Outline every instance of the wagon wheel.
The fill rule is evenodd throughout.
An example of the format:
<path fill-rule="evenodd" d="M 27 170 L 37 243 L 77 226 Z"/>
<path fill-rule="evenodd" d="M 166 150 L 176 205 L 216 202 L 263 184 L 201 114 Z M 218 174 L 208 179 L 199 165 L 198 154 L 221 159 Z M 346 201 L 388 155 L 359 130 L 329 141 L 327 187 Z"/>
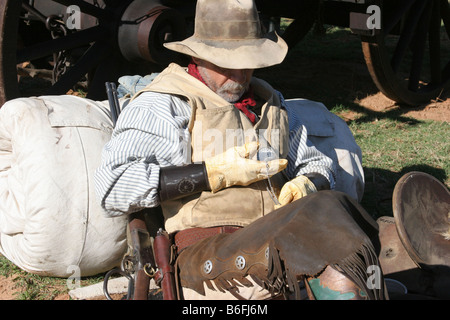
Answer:
<path fill-rule="evenodd" d="M 62 16 L 44 14 L 40 7 L 29 5 L 30 1 L 4 0 L 0 2 L 0 85 L 0 106 L 6 101 L 20 96 L 65 94 L 82 81 L 88 84 L 88 97 L 95 100 L 105 99 L 105 81 L 116 81 L 121 74 L 145 74 L 161 67 L 156 59 L 151 59 L 155 56 L 162 56 L 162 44 L 153 42 L 161 41 L 158 32 L 170 33 L 177 39 L 184 35 L 185 30 L 180 31 L 179 23 L 176 23 L 176 30 L 166 30 L 173 25 L 161 27 L 164 21 L 176 20 L 180 17 L 172 14 L 167 15 L 168 10 L 155 2 L 147 0 L 89 0 L 51 0 L 44 2 L 48 11 L 58 6 L 64 14 L 68 6 L 76 5 L 80 10 L 85 26 L 70 29 Z M 140 60 L 125 56 L 120 49 L 120 42 L 131 39 L 137 39 L 136 34 L 139 30 L 141 38 L 133 43 L 127 43 L 127 47 L 138 47 L 143 44 L 142 55 Z M 23 84 L 30 77 L 24 77 L 25 74 L 46 79 L 46 84 L 34 91 L 24 91 Z M 140 7 L 139 16 L 133 16 L 136 12 L 129 12 L 132 3 Z M 128 27 L 122 37 L 117 37 L 122 24 Z M 150 31 L 153 37 L 157 40 L 150 39 Z M 33 89 L 40 85 L 33 84 Z M 126 23 L 122 23 L 125 17 Z"/>
<path fill-rule="evenodd" d="M 374 37 L 362 37 L 362 47 L 368 68 L 374 81 L 381 92 L 394 101 L 411 105 L 417 105 L 426 103 L 441 96 L 450 86 L 450 6 L 448 0 L 417 0 L 387 1 L 377 0 L 376 3 L 381 6 L 382 20 L 382 26 L 380 32 Z"/>
<path fill-rule="evenodd" d="M 289 50 L 294 48 L 306 35 L 312 27 L 318 16 L 320 4 L 320 0 L 294 1 L 282 1 L 279 3 L 275 1 L 255 0 L 257 7 L 265 17 L 277 17 L 278 19 L 281 17 L 293 19 L 291 22 L 283 32 L 280 31 L 280 24 L 275 28 L 288 45 Z"/>

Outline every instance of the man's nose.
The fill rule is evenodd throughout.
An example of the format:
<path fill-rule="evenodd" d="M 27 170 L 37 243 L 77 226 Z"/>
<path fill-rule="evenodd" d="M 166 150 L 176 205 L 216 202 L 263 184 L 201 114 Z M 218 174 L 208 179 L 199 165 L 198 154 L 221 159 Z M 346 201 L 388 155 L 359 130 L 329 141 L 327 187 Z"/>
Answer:
<path fill-rule="evenodd" d="M 228 78 L 240 84 L 242 84 L 246 82 L 246 74 L 245 70 L 241 69 L 230 69 L 229 71 Z"/>

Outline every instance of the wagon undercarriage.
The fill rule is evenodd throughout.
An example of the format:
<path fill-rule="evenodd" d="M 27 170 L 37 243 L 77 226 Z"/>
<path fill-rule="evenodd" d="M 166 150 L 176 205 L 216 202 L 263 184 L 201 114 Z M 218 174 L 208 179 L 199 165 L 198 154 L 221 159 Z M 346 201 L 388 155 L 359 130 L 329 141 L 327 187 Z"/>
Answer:
<path fill-rule="evenodd" d="M 184 59 L 161 46 L 164 42 L 182 39 L 192 34 L 195 5 L 195 1 L 185 0 L 50 0 L 5 0 L 0 3 L 0 103 L 19 96 L 46 94 L 64 94 L 81 86 L 88 92 L 88 97 L 94 99 L 105 99 L 104 82 L 116 81 L 122 74 L 145 74 L 159 70 L 171 61 L 179 61 Z M 450 85 L 450 54 L 449 50 L 450 20 L 450 6 L 448 0 L 408 0 L 386 1 L 380 0 L 350 1 L 313 0 L 283 1 L 256 0 L 262 15 L 276 22 L 281 16 L 294 19 L 282 35 L 291 47 L 303 39 L 315 22 L 346 27 L 361 35 L 362 48 L 368 69 L 377 87 L 388 97 L 400 103 L 418 105 L 440 97 Z M 21 92 L 30 76 L 45 79 L 40 86 L 33 82 L 33 90 Z"/>

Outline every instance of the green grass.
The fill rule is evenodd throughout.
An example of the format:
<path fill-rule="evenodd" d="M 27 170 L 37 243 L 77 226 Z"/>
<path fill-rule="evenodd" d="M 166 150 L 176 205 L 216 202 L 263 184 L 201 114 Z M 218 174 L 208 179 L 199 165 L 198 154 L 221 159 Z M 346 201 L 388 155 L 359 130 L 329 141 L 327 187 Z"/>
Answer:
<path fill-rule="evenodd" d="M 358 143 L 361 147 L 366 157 L 365 165 L 370 168 L 385 169 L 396 172 L 402 171 L 403 169 L 427 163 L 431 164 L 438 170 L 443 170 L 448 173 L 449 165 L 448 156 L 450 151 L 448 142 L 448 138 L 450 133 L 448 123 L 441 124 L 436 122 L 429 121 L 423 122 L 404 122 L 388 119 L 384 119 L 366 123 L 351 122 L 350 126 L 355 133 L 355 137 Z"/>
<path fill-rule="evenodd" d="M 21 300 L 52 300 L 59 294 L 65 292 L 65 279 L 54 278 L 50 277 L 43 277 L 23 271 L 16 266 L 4 257 L 0 255 L 0 275 L 9 278 L 13 281 L 15 290 L 14 299 Z"/>
<path fill-rule="evenodd" d="M 405 174 L 412 171 L 420 171 L 430 174 L 445 184 L 450 188 L 450 163 L 449 159 L 450 145 L 448 138 L 450 134 L 450 123 L 446 122 L 426 121 L 419 121 L 411 118 L 407 118 L 400 115 L 376 113 L 367 113 L 356 119 L 348 122 L 350 128 L 354 135 L 356 141 L 361 148 L 363 156 L 363 165 L 366 182 L 366 186 L 362 204 L 375 219 L 381 216 L 392 216 L 392 194 L 396 182 Z M 330 110 L 338 115 L 351 110 L 340 105 Z"/>
<path fill-rule="evenodd" d="M 10 278 L 14 284 L 15 291 L 12 299 L 17 300 L 53 300 L 59 296 L 69 293 L 69 288 L 67 284 L 67 279 L 61 278 L 41 276 L 27 272 L 17 267 L 4 256 L 0 255 L 0 276 Z M 103 281 L 103 275 L 99 275 L 80 279 L 80 286 L 87 286 Z"/>

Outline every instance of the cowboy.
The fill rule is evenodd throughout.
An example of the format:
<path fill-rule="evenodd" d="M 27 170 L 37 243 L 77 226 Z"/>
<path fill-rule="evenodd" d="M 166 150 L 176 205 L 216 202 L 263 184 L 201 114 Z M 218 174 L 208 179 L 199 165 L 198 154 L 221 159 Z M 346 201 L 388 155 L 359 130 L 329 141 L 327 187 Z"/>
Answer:
<path fill-rule="evenodd" d="M 102 164 L 96 173 L 96 187 L 103 207 L 113 216 L 131 213 L 148 208 L 161 206 L 165 230 L 173 236 L 178 253 L 176 264 L 182 288 L 180 299 L 227 299 L 231 298 L 264 299 L 281 295 L 301 297 L 304 282 L 310 298 L 384 298 L 383 286 L 368 286 L 367 266 L 379 265 L 372 241 L 377 237 L 377 228 L 358 203 L 342 193 L 333 191 L 335 180 L 335 164 L 308 141 L 306 128 L 302 125 L 290 131 L 283 96 L 264 81 L 253 77 L 253 70 L 281 63 L 287 52 L 287 44 L 275 33 L 263 34 L 255 5 L 249 0 L 229 0 L 223 1 L 199 0 L 197 4 L 194 35 L 180 42 L 165 43 L 167 48 L 193 57 L 187 68 L 172 63 L 143 90 L 137 93 L 120 115 L 110 141 L 103 150 Z"/>

